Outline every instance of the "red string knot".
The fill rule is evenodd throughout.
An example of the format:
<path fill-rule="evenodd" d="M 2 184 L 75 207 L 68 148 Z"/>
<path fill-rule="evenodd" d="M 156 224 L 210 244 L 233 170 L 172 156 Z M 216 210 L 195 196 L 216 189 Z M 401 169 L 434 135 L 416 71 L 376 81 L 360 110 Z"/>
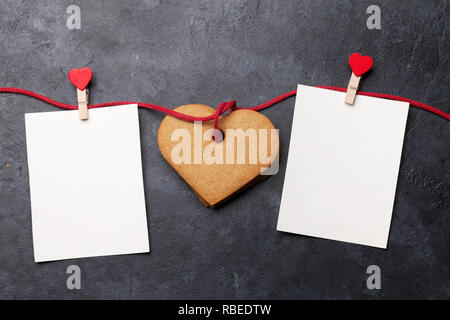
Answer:
<path fill-rule="evenodd" d="M 228 102 L 222 102 L 217 108 L 215 113 L 214 114 L 214 129 L 218 129 L 218 121 L 220 116 L 228 111 L 233 112 L 236 106 L 236 101 L 234 100 L 232 100 Z"/>
<path fill-rule="evenodd" d="M 221 142 L 223 139 L 223 133 L 218 127 L 218 123 L 219 117 L 228 111 L 232 112 L 233 111 L 235 110 L 236 106 L 236 100 L 232 100 L 228 102 L 223 102 L 217 107 L 216 111 L 213 116 L 214 118 L 214 127 L 215 131 L 213 137 L 213 139 L 217 142 Z"/>

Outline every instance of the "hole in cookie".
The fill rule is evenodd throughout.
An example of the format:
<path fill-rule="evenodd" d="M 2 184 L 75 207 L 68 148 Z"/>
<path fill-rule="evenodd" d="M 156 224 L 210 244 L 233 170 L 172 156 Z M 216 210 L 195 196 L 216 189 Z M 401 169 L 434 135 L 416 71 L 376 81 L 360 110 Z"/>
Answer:
<path fill-rule="evenodd" d="M 214 129 L 214 132 L 212 136 L 212 140 L 218 143 L 222 142 L 224 138 L 224 132 L 222 130 L 218 129 Z"/>

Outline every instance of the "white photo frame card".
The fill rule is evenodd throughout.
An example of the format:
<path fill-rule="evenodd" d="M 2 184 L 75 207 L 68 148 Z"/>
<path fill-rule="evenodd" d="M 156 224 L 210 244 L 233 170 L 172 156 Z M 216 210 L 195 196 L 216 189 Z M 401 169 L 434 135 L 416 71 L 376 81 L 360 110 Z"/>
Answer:
<path fill-rule="evenodd" d="M 91 109 L 89 120 L 85 121 L 78 120 L 78 111 L 61 111 L 38 113 L 25 114 L 27 148 L 30 186 L 34 256 L 36 262 L 88 257 L 149 252 L 149 244 L 142 167 L 140 137 L 137 104 L 95 109 Z"/>
<path fill-rule="evenodd" d="M 309 236 L 348 242 L 381 248 L 386 248 L 391 220 L 409 105 L 408 103 L 357 95 L 354 105 L 344 104 L 345 93 L 299 85 L 296 100 L 285 180 L 278 220 L 277 230 Z"/>

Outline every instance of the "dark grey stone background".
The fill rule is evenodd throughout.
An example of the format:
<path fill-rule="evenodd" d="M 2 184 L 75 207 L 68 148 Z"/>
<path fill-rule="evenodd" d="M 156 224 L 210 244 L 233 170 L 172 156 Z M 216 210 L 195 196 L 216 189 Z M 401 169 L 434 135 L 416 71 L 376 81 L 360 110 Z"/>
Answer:
<path fill-rule="evenodd" d="M 163 115 L 153 111 L 139 110 L 151 250 L 150 254 L 101 257 L 35 264 L 33 259 L 28 174 L 25 143 L 24 113 L 56 110 L 51 106 L 23 96 L 0 94 L 0 298 L 15 299 L 42 298 L 46 299 L 141 298 L 159 299 L 180 298 L 225 299 L 266 298 L 311 299 L 450 298 L 449 248 L 450 184 L 450 126 L 448 121 L 412 107 L 409 116 L 388 246 L 386 250 L 277 232 L 276 225 L 288 152 L 282 154 L 281 172 L 215 210 L 205 208 L 182 180 L 161 157 L 157 144 L 157 130 Z M 236 99 L 241 107 L 255 105 L 295 88 L 297 84 L 346 86 L 350 76 L 347 57 L 356 51 L 373 56 L 376 66 L 362 84 L 362 90 L 395 94 L 430 104 L 450 113 L 448 19 L 450 11 L 449 1 L 318 1 L 220 0 L 158 1 L 49 1 L 2 0 L 0 7 L 0 86 L 14 86 L 35 91 L 60 101 L 76 104 L 75 90 L 66 77 L 72 67 L 89 66 L 95 72 L 90 92 L 90 103 L 123 100 L 138 100 L 172 107 L 189 103 L 201 103 L 216 106 L 222 101 Z M 280 130 L 282 148 L 288 150 L 294 98 L 263 112 Z M 366 288 L 366 268 L 373 264 L 380 265 L 382 273 L 382 289 L 371 291 Z M 78 264 L 82 271 L 82 290 L 66 289 L 66 266 Z M 68 30 L 66 8 L 71 4 L 78 4 L 82 11 L 82 30 Z M 366 8 L 377 3 L 382 9 L 382 30 L 368 30 Z"/>

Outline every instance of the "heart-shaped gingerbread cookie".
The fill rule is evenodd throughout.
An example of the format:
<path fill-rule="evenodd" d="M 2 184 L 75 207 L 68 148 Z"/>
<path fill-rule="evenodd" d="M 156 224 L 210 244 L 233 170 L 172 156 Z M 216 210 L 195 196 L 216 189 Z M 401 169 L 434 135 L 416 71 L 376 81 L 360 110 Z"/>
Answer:
<path fill-rule="evenodd" d="M 214 132 L 212 121 L 191 123 L 167 116 L 161 122 L 158 134 L 158 144 L 162 155 L 175 170 L 191 187 L 205 206 L 216 207 L 240 191 L 249 187 L 269 176 L 277 172 L 279 155 L 279 139 L 278 132 L 268 118 L 258 112 L 244 109 L 239 109 L 219 118 L 219 129 L 225 134 L 221 142 L 215 142 L 212 137 Z M 193 116 L 204 117 L 214 114 L 215 110 L 206 105 L 192 104 L 178 107 L 175 111 Z"/>

